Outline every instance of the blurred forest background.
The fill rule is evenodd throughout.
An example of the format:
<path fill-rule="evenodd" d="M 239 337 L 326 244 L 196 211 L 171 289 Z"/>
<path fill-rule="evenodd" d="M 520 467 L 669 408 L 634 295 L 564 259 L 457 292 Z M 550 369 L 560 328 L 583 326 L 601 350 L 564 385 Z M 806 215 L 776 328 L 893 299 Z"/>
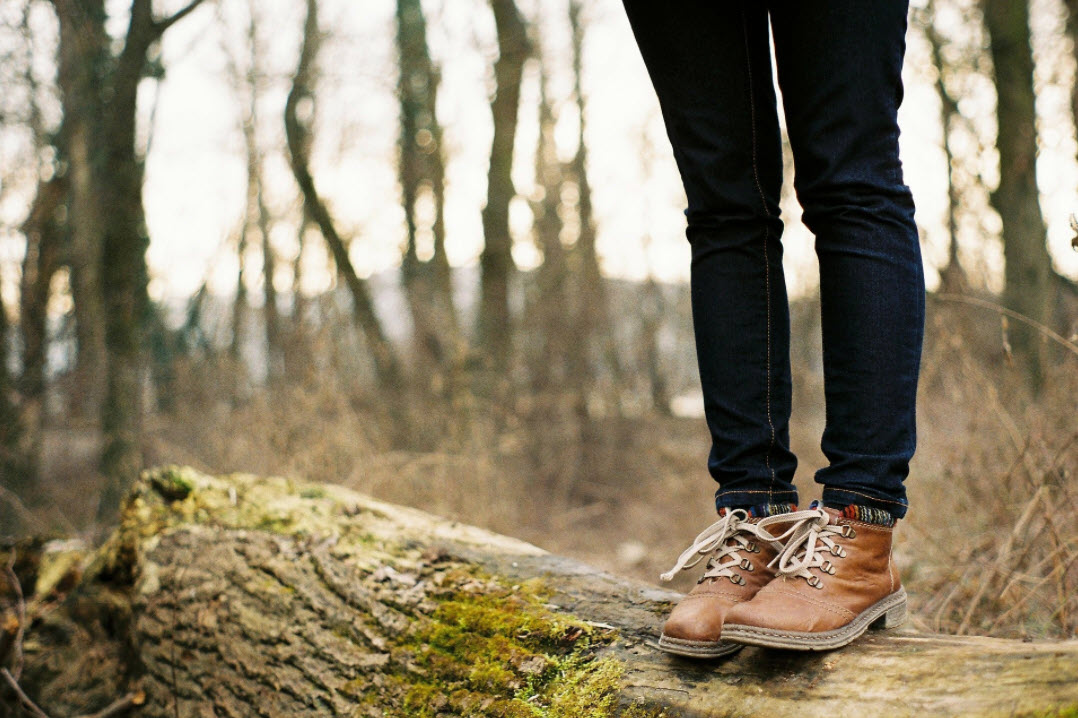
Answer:
<path fill-rule="evenodd" d="M 335 482 L 519 537 L 617 572 L 653 581 L 714 514 L 689 307 L 683 194 L 650 85 L 618 0 L 160 0 L 2 0 L 0 24 L 0 542 L 33 535 L 101 537 L 137 472 L 157 463 L 188 463 L 207 471 L 294 475 Z M 912 509 L 896 549 L 922 629 L 1049 638 L 1078 635 L 1078 257 L 1078 138 L 1078 0 L 915 0 L 909 16 L 902 151 L 917 205 L 930 294 L 919 401 L 919 443 L 909 482 Z M 787 182 L 785 260 L 793 320 L 794 412 L 792 431 L 804 504 L 814 495 L 824 416 L 816 257 Z"/>

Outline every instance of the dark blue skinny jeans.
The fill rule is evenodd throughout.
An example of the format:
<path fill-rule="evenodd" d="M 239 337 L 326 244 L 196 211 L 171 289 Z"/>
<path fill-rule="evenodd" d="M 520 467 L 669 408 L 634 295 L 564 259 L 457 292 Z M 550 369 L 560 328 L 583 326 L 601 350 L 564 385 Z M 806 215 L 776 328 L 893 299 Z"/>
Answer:
<path fill-rule="evenodd" d="M 903 516 L 908 508 L 904 485 L 915 448 L 915 403 L 924 329 L 925 284 L 912 196 L 904 181 L 899 158 L 897 112 L 903 97 L 902 70 L 909 0 L 677 0 L 624 0 L 626 11 L 657 96 L 687 197 L 687 237 L 691 247 L 691 290 L 694 328 L 707 424 L 713 441 L 707 468 L 718 484 L 717 508 L 798 501 L 793 479 L 798 461 L 788 446 L 791 405 L 790 316 L 782 263 L 780 201 L 782 153 L 769 43 L 769 20 L 795 171 L 794 188 L 819 261 L 826 420 L 821 447 L 830 464 L 816 472 L 826 505 L 862 504 Z"/>

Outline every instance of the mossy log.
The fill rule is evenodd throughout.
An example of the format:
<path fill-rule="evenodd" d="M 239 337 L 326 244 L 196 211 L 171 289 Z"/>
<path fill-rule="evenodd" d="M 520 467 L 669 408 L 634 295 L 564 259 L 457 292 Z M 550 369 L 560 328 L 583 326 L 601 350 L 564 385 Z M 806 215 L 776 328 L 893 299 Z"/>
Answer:
<path fill-rule="evenodd" d="M 123 507 L 121 524 L 104 546 L 80 562 L 63 549 L 44 556 L 21 576 L 34 620 L 24 638 L 23 690 L 53 718 L 93 713 L 125 695 L 137 696 L 123 715 L 152 717 L 459 716 L 615 716 L 1073 715 L 1078 703 L 1078 641 L 1041 643 L 896 632 L 868 636 L 842 651 L 814 654 L 747 649 L 729 659 L 707 662 L 676 659 L 656 650 L 655 635 L 677 594 L 620 578 L 507 537 L 372 499 L 340 487 L 242 475 L 214 477 L 171 466 L 145 473 Z M 0 714 L 19 715 L 13 692 L 0 685 Z"/>

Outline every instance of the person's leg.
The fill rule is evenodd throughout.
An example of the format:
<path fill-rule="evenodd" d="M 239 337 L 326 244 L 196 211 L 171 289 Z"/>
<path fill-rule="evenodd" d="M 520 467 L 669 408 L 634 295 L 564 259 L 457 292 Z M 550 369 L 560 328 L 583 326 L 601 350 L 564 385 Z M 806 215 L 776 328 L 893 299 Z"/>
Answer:
<path fill-rule="evenodd" d="M 826 425 L 822 445 L 831 464 L 815 476 L 824 486 L 824 505 L 761 520 L 756 527 L 784 545 L 775 562 L 777 577 L 726 614 L 721 634 L 725 642 L 791 649 L 827 650 L 844 646 L 873 626 L 888 629 L 905 621 L 907 599 L 892 557 L 893 522 L 904 515 L 907 505 L 903 484 L 914 449 L 914 410 L 924 319 L 924 282 L 912 197 L 903 182 L 898 155 L 897 110 L 902 98 L 901 72 L 906 24 L 907 0 L 773 0 L 771 9 L 779 78 L 796 168 L 795 184 L 807 226 L 814 232 L 820 265 L 826 408 Z"/>
<path fill-rule="evenodd" d="M 730 608 L 751 598 L 775 574 L 768 565 L 779 547 L 761 538 L 748 514 L 735 509 L 753 507 L 757 516 L 787 511 L 798 498 L 792 482 L 797 460 L 789 450 L 788 425 L 790 411 L 789 314 L 781 262 L 782 250 L 778 201 L 782 175 L 780 138 L 771 73 L 766 9 L 755 0 L 684 0 L 673 7 L 649 0 L 624 0 L 627 14 L 657 95 L 688 199 L 687 237 L 691 247 L 691 292 L 694 329 L 706 418 L 712 440 L 707 468 L 719 484 L 715 504 L 722 517 L 698 535 L 664 579 L 706 560 L 702 577 L 667 617 L 658 645 L 664 650 L 686 656 L 719 657 L 740 648 L 720 639 L 724 617 Z"/>
<path fill-rule="evenodd" d="M 789 449 L 791 386 L 789 358 L 789 312 L 782 266 L 781 223 L 778 204 L 782 177 L 781 145 L 771 68 L 766 8 L 755 0 L 683 0 L 675 8 L 649 0 L 624 0 L 625 8 L 655 90 L 687 196 L 687 237 L 692 249 L 691 278 L 692 313 L 706 418 L 712 441 L 707 468 L 719 484 L 715 504 L 721 512 L 725 508 L 797 503 L 797 493 L 792 483 L 797 461 Z"/>
<path fill-rule="evenodd" d="M 904 93 L 901 78 L 909 0 L 774 0 L 770 3 L 779 81 L 796 169 L 795 187 L 804 211 L 803 220 L 814 233 L 819 261 L 827 425 L 820 446 L 830 462 L 814 479 L 824 485 L 824 504 L 838 508 L 855 505 L 888 512 L 894 519 L 904 517 L 907 507 L 904 483 L 915 448 L 915 404 L 925 316 L 925 285 L 913 199 L 904 181 L 899 158 L 897 112 Z"/>

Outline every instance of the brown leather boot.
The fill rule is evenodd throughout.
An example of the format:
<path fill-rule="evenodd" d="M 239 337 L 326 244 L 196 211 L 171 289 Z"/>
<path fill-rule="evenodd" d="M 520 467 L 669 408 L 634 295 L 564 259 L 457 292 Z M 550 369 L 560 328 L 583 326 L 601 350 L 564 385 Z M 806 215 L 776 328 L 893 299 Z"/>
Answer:
<path fill-rule="evenodd" d="M 818 508 L 786 514 L 781 519 L 795 522 L 772 539 L 784 542 L 784 547 L 773 562 L 777 575 L 749 601 L 737 605 L 728 612 L 722 634 L 724 641 L 778 648 L 804 650 L 828 650 L 847 645 L 870 628 L 893 628 L 906 621 L 906 596 L 891 556 L 893 528 L 844 518 L 834 509 Z M 767 528 L 775 523 L 770 518 L 761 520 L 758 526 L 760 532 L 770 534 Z"/>
<path fill-rule="evenodd" d="M 691 657 L 713 658 L 728 655 L 740 649 L 743 645 L 720 640 L 725 615 L 730 608 L 753 597 L 776 574 L 767 566 L 782 547 L 776 541 L 762 540 L 757 522 L 763 519 L 750 519 L 744 510 L 733 510 L 697 536 L 693 544 L 679 558 L 675 566 L 660 578 L 669 581 L 680 570 L 694 567 L 704 556 L 709 556 L 704 573 L 696 585 L 675 607 L 665 623 L 658 646 L 669 653 Z"/>

